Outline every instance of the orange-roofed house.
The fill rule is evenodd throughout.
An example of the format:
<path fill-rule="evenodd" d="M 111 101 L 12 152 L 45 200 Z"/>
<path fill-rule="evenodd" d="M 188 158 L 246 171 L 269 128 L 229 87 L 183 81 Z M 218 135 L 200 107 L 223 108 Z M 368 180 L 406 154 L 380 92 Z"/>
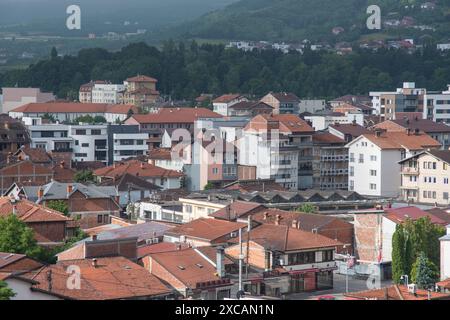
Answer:
<path fill-rule="evenodd" d="M 279 296 L 285 294 L 328 289 L 333 288 L 333 272 L 336 268 L 335 256 L 336 248 L 343 244 L 319 234 L 305 231 L 285 225 L 262 224 L 243 234 L 243 247 L 244 263 L 251 268 L 259 271 L 260 275 L 252 279 L 251 283 L 256 285 L 256 294 L 262 294 L 261 289 L 263 282 L 265 290 L 264 294 L 270 296 Z M 240 245 L 235 238 L 236 244 L 225 249 L 225 254 L 236 260 L 240 254 Z"/>
<path fill-rule="evenodd" d="M 442 300 L 450 300 L 450 293 L 442 293 L 429 291 L 425 290 L 409 288 L 403 285 L 393 285 L 388 287 L 377 289 L 363 291 L 357 292 L 352 292 L 345 294 L 346 297 L 353 298 L 359 300 L 396 300 L 400 301 L 404 300 L 411 301 Z"/>
<path fill-rule="evenodd" d="M 243 136 L 239 141 L 239 164 L 243 166 L 256 167 L 256 179 L 271 179 L 286 189 L 294 190 L 312 188 L 312 137 L 314 130 L 307 122 L 295 115 L 291 114 L 280 114 L 278 115 L 259 115 L 251 119 L 243 131 Z"/>
<path fill-rule="evenodd" d="M 261 97 L 261 101 L 273 107 L 274 109 L 273 114 L 299 114 L 299 108 L 300 100 L 295 94 L 286 92 L 282 92 L 274 93 L 276 92 L 271 92 L 262 98 Z"/>
<path fill-rule="evenodd" d="M 21 274 L 11 274 L 7 280 L 17 280 L 11 287 L 19 293 L 15 298 L 19 300 L 143 300 L 164 300 L 173 295 L 173 290 L 166 286 L 163 282 L 139 265 L 123 257 L 108 257 L 93 259 L 86 259 L 63 261 Z M 75 280 L 76 272 L 79 271 L 79 278 Z M 20 290 L 16 289 L 20 286 L 25 287 Z"/>
<path fill-rule="evenodd" d="M 123 96 L 123 100 L 125 104 L 130 104 L 140 108 L 144 109 L 149 107 L 156 102 L 159 97 L 159 91 L 157 91 L 156 85 L 158 81 L 157 79 L 148 76 L 140 75 L 136 75 L 138 76 L 131 77 L 125 80 L 124 83 L 126 89 Z"/>
<path fill-rule="evenodd" d="M 17 183 L 26 183 L 41 184 L 45 184 L 51 181 L 54 177 L 54 172 L 49 168 L 39 164 L 36 164 L 29 160 L 25 160 L 27 161 L 18 162 L 4 167 L 0 169 L 0 194 L 3 194 L 12 184 Z"/>
<path fill-rule="evenodd" d="M 180 246 L 177 250 L 151 254 L 143 258 L 143 262 L 147 270 L 153 275 L 167 283 L 180 294 L 187 298 L 210 300 L 219 300 L 231 297 L 231 290 L 233 283 L 226 274 L 226 262 L 234 264 L 225 257 L 223 249 L 221 248 L 204 247 L 200 248 L 189 248 L 181 249 Z"/>
<path fill-rule="evenodd" d="M 138 177 L 164 189 L 179 189 L 181 186 L 181 181 L 184 175 L 183 173 L 177 171 L 165 169 L 139 160 L 131 160 L 123 162 L 119 162 L 107 167 L 101 168 L 94 171 L 94 175 L 98 178 L 99 182 L 103 182 L 113 180 L 118 180 L 126 174 Z"/>
<path fill-rule="evenodd" d="M 401 169 L 400 161 L 428 149 L 438 149 L 441 147 L 440 143 L 428 135 L 422 132 L 387 132 L 377 129 L 376 131 L 363 134 L 354 140 L 347 144 L 349 151 L 349 190 L 357 192 L 362 195 L 390 197 L 396 197 L 400 196 L 401 177 L 400 173 Z"/>
<path fill-rule="evenodd" d="M 235 94 L 231 93 L 229 94 L 225 94 L 221 96 L 220 96 L 213 100 L 213 108 L 214 112 L 215 112 L 222 115 L 223 116 L 230 116 L 231 110 L 229 110 L 230 107 L 237 104 L 241 102 L 247 102 L 248 100 L 247 98 L 240 94 Z"/>
<path fill-rule="evenodd" d="M 13 214 L 17 216 L 22 221 L 28 225 L 34 232 L 34 236 L 38 243 L 42 245 L 48 246 L 61 245 L 71 232 L 69 222 L 73 220 L 56 211 L 23 199 L 18 200 L 13 197 L 0 197 L 0 217 L 6 217 Z"/>

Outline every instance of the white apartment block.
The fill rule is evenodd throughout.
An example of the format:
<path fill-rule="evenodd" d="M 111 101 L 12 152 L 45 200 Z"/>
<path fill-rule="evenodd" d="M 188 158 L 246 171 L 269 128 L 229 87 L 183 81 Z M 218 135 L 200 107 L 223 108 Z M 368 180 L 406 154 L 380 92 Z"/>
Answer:
<path fill-rule="evenodd" d="M 95 84 L 92 90 L 92 103 L 101 103 L 114 104 L 118 104 L 122 103 L 123 99 L 123 93 L 125 90 L 125 85 L 121 84 Z"/>
<path fill-rule="evenodd" d="M 113 161 L 116 162 L 121 161 L 125 159 L 139 155 L 146 155 L 148 150 L 148 145 L 145 143 L 148 139 L 148 134 L 144 133 L 113 133 L 113 143 L 114 157 Z"/>
<path fill-rule="evenodd" d="M 435 93 L 430 92 L 425 95 L 425 100 L 423 113 L 423 117 L 426 119 L 432 120 L 436 122 L 446 123 L 444 124 L 450 125 L 450 85 L 448 85 L 448 90 L 443 92 Z"/>
<path fill-rule="evenodd" d="M 430 148 L 435 149 L 440 148 L 440 144 L 429 136 L 425 134 L 416 134 L 410 135 L 406 133 L 396 132 L 385 132 L 377 131 L 373 133 L 362 135 L 351 142 L 347 146 L 349 150 L 349 190 L 357 192 L 363 195 L 389 197 L 396 197 L 400 196 L 401 177 L 400 175 L 401 167 L 399 163 L 402 160 L 421 152 L 426 149 Z"/>
<path fill-rule="evenodd" d="M 344 115 L 331 113 L 331 114 L 305 116 L 305 120 L 310 122 L 315 131 L 320 131 L 328 129 L 329 126 L 339 123 L 340 124 L 348 124 L 355 123 L 359 125 L 364 126 L 364 114 L 360 113 L 347 113 Z"/>

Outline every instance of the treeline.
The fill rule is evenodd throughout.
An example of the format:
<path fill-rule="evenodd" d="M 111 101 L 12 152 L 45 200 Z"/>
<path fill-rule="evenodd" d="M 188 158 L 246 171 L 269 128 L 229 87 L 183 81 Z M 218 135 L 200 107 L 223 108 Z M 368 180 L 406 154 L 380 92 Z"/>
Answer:
<path fill-rule="evenodd" d="M 431 46 L 412 54 L 399 50 L 380 50 L 376 52 L 356 50 L 351 54 L 343 56 L 327 52 L 316 52 L 307 50 L 302 54 L 295 52 L 284 54 L 275 50 L 245 52 L 234 49 L 227 49 L 222 45 L 187 43 L 176 43 L 168 40 L 160 48 L 152 47 L 144 43 L 131 44 L 119 51 L 113 53 L 103 49 L 82 49 L 77 56 L 58 57 L 54 51 L 48 60 L 41 61 L 23 70 L 10 71 L 0 75 L 0 86 L 39 87 L 47 91 L 53 91 L 60 98 L 77 99 L 79 86 L 91 80 L 107 80 L 118 83 L 131 76 L 138 74 L 148 75 L 159 79 L 158 88 L 164 95 L 170 95 L 174 99 L 192 99 L 202 93 L 219 94 L 233 92 L 262 95 L 270 91 L 292 91 L 300 97 L 331 98 L 347 94 L 365 94 L 373 90 L 392 90 L 406 81 L 411 81 L 430 90 L 443 90 L 450 81 L 450 54 L 439 52 Z"/>

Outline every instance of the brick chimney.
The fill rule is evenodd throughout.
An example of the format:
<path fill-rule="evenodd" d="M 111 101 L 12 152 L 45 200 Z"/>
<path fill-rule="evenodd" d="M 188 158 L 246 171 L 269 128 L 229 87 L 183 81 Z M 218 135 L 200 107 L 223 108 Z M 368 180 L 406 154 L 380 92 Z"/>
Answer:
<path fill-rule="evenodd" d="M 65 163 L 66 162 L 62 161 L 60 163 L 60 168 L 64 169 L 65 165 Z"/>
<path fill-rule="evenodd" d="M 72 193 L 73 189 L 73 185 L 69 184 L 67 186 L 67 195 L 70 195 Z"/>
<path fill-rule="evenodd" d="M 224 255 L 224 249 L 223 247 L 219 247 L 217 248 L 216 257 L 216 265 L 217 275 L 221 278 L 225 277 Z"/>
<path fill-rule="evenodd" d="M 275 224 L 276 225 L 280 225 L 281 217 L 280 215 L 276 215 Z"/>
<path fill-rule="evenodd" d="M 297 224 L 297 220 L 292 220 L 291 227 L 297 229 L 298 225 Z"/>
<path fill-rule="evenodd" d="M 98 266 L 98 262 L 96 258 L 92 259 L 92 266 L 95 268 L 99 267 Z"/>
<path fill-rule="evenodd" d="M 264 216 L 263 219 L 266 220 L 268 219 L 269 213 L 268 212 L 264 212 Z"/>

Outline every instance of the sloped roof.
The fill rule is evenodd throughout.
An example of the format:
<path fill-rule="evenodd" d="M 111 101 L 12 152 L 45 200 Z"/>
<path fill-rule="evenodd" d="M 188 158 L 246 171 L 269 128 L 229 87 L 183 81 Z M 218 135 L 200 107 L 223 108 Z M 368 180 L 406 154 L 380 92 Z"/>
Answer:
<path fill-rule="evenodd" d="M 37 222 L 64 222 L 72 220 L 56 211 L 23 199 L 12 202 L 9 197 L 0 197 L 0 217 L 10 216 L 14 212 L 20 220 L 28 223 Z"/>
<path fill-rule="evenodd" d="M 35 272 L 29 273 L 23 276 L 37 282 L 32 286 L 32 290 L 38 290 L 53 295 L 68 299 L 83 300 L 105 300 L 128 299 L 143 297 L 151 297 L 170 294 L 172 291 L 157 278 L 149 273 L 145 268 L 123 257 L 119 257 L 97 258 L 97 267 L 94 267 L 92 260 L 88 259 L 79 260 L 61 261 L 54 265 L 50 265 L 42 268 Z M 80 282 L 81 288 L 76 290 L 71 290 L 67 285 L 68 278 L 72 275 L 66 271 L 69 266 L 76 266 L 80 268 Z M 50 270 L 51 271 L 52 287 L 50 292 L 48 289 L 48 275 Z"/>
<path fill-rule="evenodd" d="M 416 295 L 408 292 L 408 287 L 401 285 L 394 285 L 384 288 L 355 292 L 344 294 L 348 297 L 357 298 L 363 300 L 428 300 L 428 296 L 429 292 L 426 290 L 416 289 Z M 448 292 L 447 294 L 434 292 L 430 292 L 430 296 L 431 300 L 448 299 L 450 298 L 450 294 Z"/>
<path fill-rule="evenodd" d="M 397 149 L 420 150 L 430 148 L 438 148 L 442 145 L 440 143 L 425 133 L 413 134 L 408 135 L 407 133 L 401 132 L 382 132 L 380 136 L 377 136 L 376 133 L 363 134 L 363 136 L 376 145 L 381 149 Z"/>
<path fill-rule="evenodd" d="M 225 94 L 213 100 L 213 103 L 228 103 L 232 101 L 241 97 L 243 95 L 239 94 Z"/>
<path fill-rule="evenodd" d="M 385 217 L 394 222 L 398 224 L 405 222 L 409 219 L 414 220 L 414 221 L 424 217 L 429 217 L 431 222 L 434 224 L 444 225 L 443 226 L 447 225 L 447 221 L 441 219 L 429 212 L 422 210 L 417 207 L 413 206 L 408 206 L 410 207 L 405 207 L 393 209 L 386 209 Z"/>
<path fill-rule="evenodd" d="M 148 163 L 137 160 L 128 160 L 130 161 L 123 162 L 110 166 L 98 169 L 94 171 L 94 175 L 102 177 L 108 177 L 112 178 L 121 177 L 125 174 L 129 174 L 132 175 L 146 178 L 151 177 L 178 178 L 183 176 L 183 173 L 158 167 Z"/>
<path fill-rule="evenodd" d="M 243 201 L 235 201 L 226 207 L 219 210 L 208 216 L 218 219 L 229 220 L 233 221 L 259 208 L 263 208 L 262 204 Z"/>
<path fill-rule="evenodd" d="M 127 82 L 149 82 L 154 83 L 158 82 L 158 80 L 154 78 L 148 76 L 142 75 L 136 75 L 138 76 L 131 77 L 126 79 Z"/>
<path fill-rule="evenodd" d="M 59 102 L 49 102 L 47 103 L 31 103 L 21 106 L 10 111 L 10 112 L 33 113 L 87 113 L 85 114 L 94 113 L 122 113 L 126 114 L 130 110 L 137 110 L 133 105 L 116 105 L 112 104 L 92 103 Z"/>
<path fill-rule="evenodd" d="M 132 116 L 135 121 L 142 124 L 153 123 L 193 123 L 201 118 L 221 118 L 222 116 L 208 109 L 204 108 L 161 108 L 158 113 L 146 114 L 136 114 Z"/>

